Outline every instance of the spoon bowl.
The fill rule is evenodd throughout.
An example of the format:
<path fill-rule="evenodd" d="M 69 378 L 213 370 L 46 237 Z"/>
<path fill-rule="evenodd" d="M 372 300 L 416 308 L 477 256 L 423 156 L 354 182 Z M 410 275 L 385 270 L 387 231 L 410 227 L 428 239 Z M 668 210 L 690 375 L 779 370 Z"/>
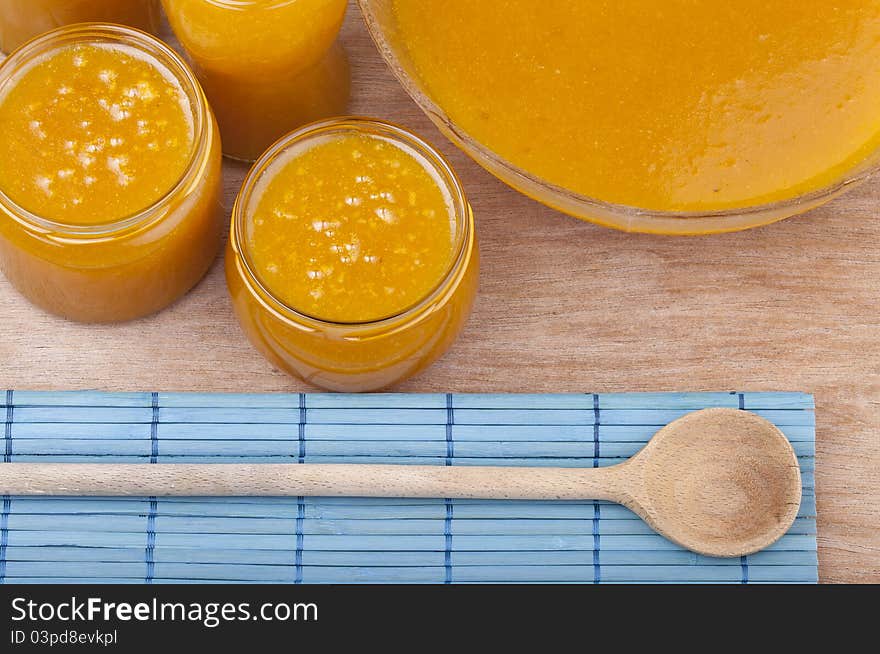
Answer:
<path fill-rule="evenodd" d="M 801 499 L 801 477 L 796 455 L 789 441 L 775 425 L 752 413 L 731 409 L 709 409 L 689 414 L 661 429 L 644 448 L 627 463 L 627 489 L 632 497 L 621 499 L 657 531 L 690 550 L 717 557 L 743 556 L 765 548 L 782 536 L 791 526 L 797 515 Z"/>

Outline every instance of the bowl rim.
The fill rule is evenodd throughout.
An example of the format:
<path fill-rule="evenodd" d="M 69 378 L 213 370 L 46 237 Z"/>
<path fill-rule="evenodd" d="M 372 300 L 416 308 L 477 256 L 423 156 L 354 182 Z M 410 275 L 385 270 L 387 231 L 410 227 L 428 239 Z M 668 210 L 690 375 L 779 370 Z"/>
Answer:
<path fill-rule="evenodd" d="M 465 153 L 507 185 L 545 205 L 586 221 L 621 230 L 650 233 L 701 234 L 737 231 L 769 224 L 811 209 L 832 199 L 844 191 L 866 181 L 880 171 L 880 146 L 836 181 L 818 189 L 778 201 L 726 209 L 699 211 L 676 211 L 654 210 L 606 201 L 576 192 L 548 181 L 511 163 L 493 151 L 456 124 L 434 100 L 420 88 L 411 75 L 407 73 L 389 41 L 373 8 L 374 0 L 357 0 L 369 33 L 381 55 L 406 92 L 430 119 Z M 511 177 L 522 181 L 523 185 L 542 189 L 554 194 L 554 198 L 539 197 L 512 182 Z M 596 214 L 575 213 L 565 208 L 565 204 L 582 206 L 586 210 L 594 210 Z M 651 223 L 633 227 L 628 221 Z M 496 173 L 497 169 L 503 170 L 507 177 Z M 678 223 L 675 229 L 669 223 Z"/>

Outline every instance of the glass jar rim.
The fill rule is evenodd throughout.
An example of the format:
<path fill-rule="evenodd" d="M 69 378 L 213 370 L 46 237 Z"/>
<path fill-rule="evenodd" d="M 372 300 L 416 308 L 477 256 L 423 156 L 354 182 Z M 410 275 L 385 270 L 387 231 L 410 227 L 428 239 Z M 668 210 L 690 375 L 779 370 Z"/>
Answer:
<path fill-rule="evenodd" d="M 192 111 L 193 123 L 193 147 L 182 174 L 158 200 L 130 215 L 93 225 L 76 225 L 39 216 L 18 203 L 0 188 L 0 206 L 7 209 L 11 217 L 31 229 L 67 238 L 100 239 L 133 229 L 148 227 L 160 214 L 159 209 L 171 202 L 190 182 L 208 150 L 211 119 L 207 101 L 193 72 L 178 53 L 154 36 L 139 29 L 108 23 L 79 23 L 58 28 L 36 37 L 20 46 L 0 62 L 0 92 L 22 66 L 26 66 L 33 58 L 73 44 L 85 42 L 113 42 L 132 47 L 155 60 L 173 74 L 186 94 Z"/>
<path fill-rule="evenodd" d="M 298 129 L 281 138 L 260 157 L 246 176 L 233 208 L 230 235 L 230 244 L 250 287 L 258 291 L 258 299 L 270 302 L 274 311 L 282 317 L 308 326 L 352 329 L 380 328 L 398 324 L 420 314 L 435 303 L 457 280 L 470 257 L 474 238 L 473 215 L 459 178 L 449 162 L 438 150 L 411 131 L 389 122 L 361 116 L 347 116 L 314 122 Z M 444 183 L 452 201 L 452 216 L 455 221 L 455 232 L 452 255 L 448 267 L 436 285 L 422 298 L 415 303 L 388 316 L 373 320 L 348 322 L 327 320 L 307 314 L 283 301 L 260 279 L 250 258 L 246 245 L 245 231 L 251 197 L 259 181 L 267 170 L 289 147 L 329 134 L 346 132 L 376 134 L 413 150 L 427 161 L 438 175 L 438 180 Z"/>

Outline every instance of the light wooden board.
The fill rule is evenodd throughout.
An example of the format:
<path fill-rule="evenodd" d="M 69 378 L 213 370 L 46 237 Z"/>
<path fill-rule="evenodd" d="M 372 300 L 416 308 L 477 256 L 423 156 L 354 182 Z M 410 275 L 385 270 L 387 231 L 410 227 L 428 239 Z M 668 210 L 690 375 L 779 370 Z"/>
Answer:
<path fill-rule="evenodd" d="M 481 290 L 472 319 L 455 348 L 433 368 L 398 389 L 407 392 L 572 392 L 746 390 L 799 390 L 815 393 L 817 405 L 817 491 L 821 580 L 829 582 L 880 582 L 880 218 L 880 180 L 810 214 L 768 227 L 738 234 L 695 238 L 626 235 L 579 222 L 527 200 L 491 177 L 441 137 L 397 84 L 372 45 L 356 9 L 351 8 L 342 38 L 353 64 L 354 84 L 351 112 L 394 120 L 423 134 L 448 154 L 462 177 L 476 213 L 483 254 Z M 305 390 L 305 386 L 269 366 L 246 342 L 232 314 L 219 260 L 207 278 L 186 298 L 159 315 L 125 325 L 101 327 L 74 325 L 34 310 L 0 279 L 0 387 L 23 389 L 179 390 L 272 392 Z M 227 162 L 226 197 L 229 208 L 247 168 Z"/>

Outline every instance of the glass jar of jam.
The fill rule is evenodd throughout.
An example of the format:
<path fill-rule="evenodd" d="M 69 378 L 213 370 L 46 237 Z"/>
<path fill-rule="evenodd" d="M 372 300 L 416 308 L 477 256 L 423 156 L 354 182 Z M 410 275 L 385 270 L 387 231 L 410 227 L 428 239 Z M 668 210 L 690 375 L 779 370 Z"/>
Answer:
<path fill-rule="evenodd" d="M 314 385 L 337 391 L 373 391 L 392 386 L 426 368 L 453 344 L 470 313 L 478 283 L 478 252 L 473 215 L 459 180 L 445 159 L 424 141 L 394 125 L 353 117 L 309 125 L 277 142 L 253 167 L 235 204 L 226 263 L 227 280 L 236 313 L 250 340 L 272 363 Z"/>
<path fill-rule="evenodd" d="M 156 34 L 160 26 L 161 8 L 158 0 L 0 0 L 0 51 L 8 53 L 33 37 L 61 26 L 86 22 L 114 23 L 133 27 Z"/>
<path fill-rule="evenodd" d="M 122 321 L 153 313 L 179 298 L 203 276 L 214 259 L 221 240 L 221 148 L 215 121 L 196 79 L 178 55 L 156 39 L 138 31 L 115 25 L 85 24 L 57 29 L 33 40 L 0 64 L 0 191 L 0 266 L 11 283 L 36 305 L 67 318 L 88 322 Z"/>
<path fill-rule="evenodd" d="M 224 154 L 235 158 L 252 162 L 272 143 L 286 133 L 309 122 L 343 113 L 349 99 L 350 75 L 346 53 L 336 41 L 347 7 L 345 0 L 162 0 L 173 31 L 187 52 L 216 114 L 223 139 Z"/>

